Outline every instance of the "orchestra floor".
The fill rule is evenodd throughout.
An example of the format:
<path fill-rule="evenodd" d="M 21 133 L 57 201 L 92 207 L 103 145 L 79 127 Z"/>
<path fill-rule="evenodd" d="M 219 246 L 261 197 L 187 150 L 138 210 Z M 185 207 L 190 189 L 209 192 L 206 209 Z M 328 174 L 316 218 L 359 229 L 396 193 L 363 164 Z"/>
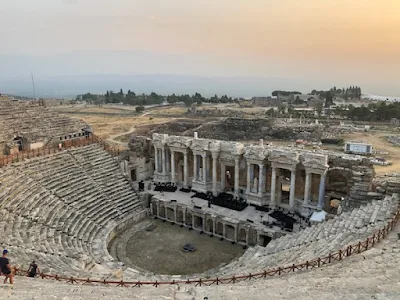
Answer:
<path fill-rule="evenodd" d="M 141 222 L 147 222 L 155 224 L 154 230 L 146 231 L 145 229 L 134 232 L 128 239 L 125 245 L 127 258 L 131 261 L 133 265 L 140 267 L 146 270 L 160 274 L 190 274 L 201 273 L 213 268 L 219 267 L 222 264 L 227 263 L 243 254 L 245 250 L 240 245 L 236 244 L 232 245 L 230 242 L 206 235 L 187 228 L 182 228 L 178 225 L 153 219 L 148 219 Z M 182 247 L 186 244 L 193 244 L 197 250 L 193 252 L 183 252 Z"/>

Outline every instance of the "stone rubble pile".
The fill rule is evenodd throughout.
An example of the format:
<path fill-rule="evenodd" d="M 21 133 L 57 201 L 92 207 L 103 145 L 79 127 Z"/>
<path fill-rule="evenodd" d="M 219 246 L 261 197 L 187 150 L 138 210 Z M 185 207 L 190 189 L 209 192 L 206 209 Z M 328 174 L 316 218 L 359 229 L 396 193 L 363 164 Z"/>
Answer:
<path fill-rule="evenodd" d="M 386 136 L 386 140 L 391 143 L 397 146 L 400 146 L 400 135 L 394 135 L 392 136 Z"/>

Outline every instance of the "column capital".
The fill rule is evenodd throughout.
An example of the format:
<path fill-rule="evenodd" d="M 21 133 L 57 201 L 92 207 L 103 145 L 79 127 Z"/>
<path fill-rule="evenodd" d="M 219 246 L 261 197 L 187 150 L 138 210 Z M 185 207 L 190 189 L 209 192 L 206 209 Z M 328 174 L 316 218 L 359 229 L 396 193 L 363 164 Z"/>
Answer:
<path fill-rule="evenodd" d="M 214 159 L 218 158 L 219 154 L 219 152 L 213 151 L 210 153 L 212 154 L 212 158 L 216 158 Z"/>
<path fill-rule="evenodd" d="M 259 167 L 262 168 L 264 167 L 264 164 L 258 164 Z"/>
<path fill-rule="evenodd" d="M 201 155 L 204 159 L 207 155 L 206 153 L 202 153 Z"/>

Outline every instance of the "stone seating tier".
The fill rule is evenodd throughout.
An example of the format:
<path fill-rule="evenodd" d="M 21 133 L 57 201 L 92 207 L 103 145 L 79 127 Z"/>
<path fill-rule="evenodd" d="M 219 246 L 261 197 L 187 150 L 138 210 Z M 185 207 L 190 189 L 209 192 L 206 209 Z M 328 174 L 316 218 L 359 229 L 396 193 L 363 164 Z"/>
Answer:
<path fill-rule="evenodd" d="M 329 253 L 342 249 L 348 245 L 356 243 L 364 240 L 378 230 L 383 228 L 391 216 L 396 212 L 398 204 L 398 200 L 391 197 L 387 197 L 382 201 L 375 201 L 367 205 L 342 214 L 331 220 L 310 227 L 296 233 L 286 235 L 280 238 L 273 240 L 265 247 L 258 246 L 251 249 L 247 250 L 245 254 L 237 260 L 228 264 L 221 269 L 217 270 L 218 274 L 228 275 L 252 272 L 260 272 L 260 270 L 275 267 L 300 263 L 320 257 L 329 255 Z"/>
<path fill-rule="evenodd" d="M 121 175 L 119 166 L 109 154 L 97 145 L 92 145 L 79 148 L 75 148 L 49 156 L 31 159 L 0 169 L 0 183 L 2 188 L 0 192 L 0 236 L 1 246 L 8 248 L 14 253 L 12 257 L 18 257 L 15 263 L 26 266 L 35 257 L 46 271 L 56 273 L 63 273 L 76 276 L 94 276 L 89 270 L 95 268 L 103 270 L 95 276 L 108 276 L 112 269 L 102 268 L 100 264 L 113 267 L 118 264 L 108 253 L 104 247 L 108 232 L 120 222 L 134 213 L 142 210 L 140 201 L 126 179 Z M 88 171 L 89 160 L 100 154 L 105 164 L 90 165 L 94 174 L 103 174 L 103 177 L 93 178 Z M 103 165 L 107 167 L 114 176 L 110 176 L 106 173 L 100 172 Z M 83 156 L 86 151 L 91 154 Z M 80 164 L 84 160 L 87 164 Z"/>
<path fill-rule="evenodd" d="M 97 145 L 90 145 L 42 157 L 23 161 L 0 169 L 0 238 L 1 246 L 9 248 L 16 259 L 15 263 L 26 267 L 33 259 L 39 261 L 44 271 L 69 276 L 99 278 L 108 278 L 122 265 L 110 256 L 104 244 L 110 231 L 133 213 L 141 211 L 140 202 L 127 181 L 121 174 L 117 162 Z M 292 234 L 273 240 L 265 247 L 249 248 L 242 257 L 219 269 L 186 277 L 223 276 L 233 274 L 245 274 L 313 259 L 362 240 L 384 226 L 397 208 L 397 197 L 387 197 L 382 201 L 377 201 L 345 213 L 326 222 Z M 129 268 L 123 268 L 124 280 L 171 280 L 171 276 L 154 274 Z M 96 161 L 96 157 L 102 157 L 103 164 Z M 105 165 L 108 171 L 102 172 Z"/>

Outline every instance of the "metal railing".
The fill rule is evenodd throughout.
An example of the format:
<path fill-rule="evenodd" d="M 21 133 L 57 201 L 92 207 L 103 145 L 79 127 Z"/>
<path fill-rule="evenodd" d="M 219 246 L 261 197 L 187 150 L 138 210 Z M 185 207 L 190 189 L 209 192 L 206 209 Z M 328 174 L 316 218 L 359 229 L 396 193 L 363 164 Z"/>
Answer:
<path fill-rule="evenodd" d="M 320 257 L 301 263 L 283 267 L 279 267 L 252 274 L 234 275 L 227 277 L 218 277 L 210 279 L 205 279 L 201 278 L 195 279 L 164 281 L 114 281 L 97 279 L 68 277 L 64 276 L 47 274 L 40 274 L 41 278 L 76 284 L 97 284 L 124 287 L 131 287 L 152 286 L 156 287 L 164 285 L 189 284 L 196 286 L 205 286 L 225 284 L 229 284 L 257 279 L 261 279 L 275 276 L 279 276 L 287 274 L 321 267 L 344 259 L 355 254 L 361 253 L 370 249 L 388 235 L 398 221 L 400 214 L 399 206 L 395 214 L 384 228 L 379 230 L 365 240 L 356 244 L 350 245 L 345 248 L 334 252 L 324 257 Z M 28 271 L 16 269 L 17 275 L 25 275 Z"/>

